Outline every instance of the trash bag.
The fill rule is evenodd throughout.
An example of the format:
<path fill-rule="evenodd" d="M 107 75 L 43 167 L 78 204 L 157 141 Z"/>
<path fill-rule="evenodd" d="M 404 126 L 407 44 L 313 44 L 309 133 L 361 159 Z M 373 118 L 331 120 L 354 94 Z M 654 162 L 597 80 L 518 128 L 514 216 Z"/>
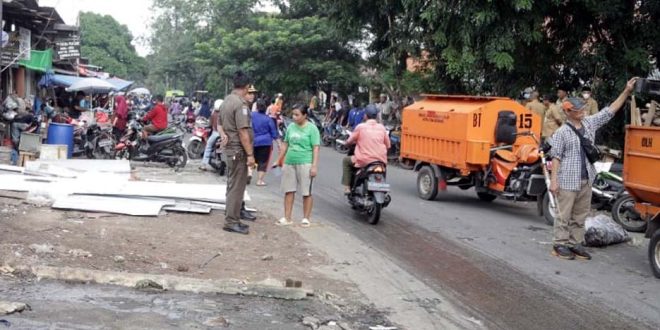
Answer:
<path fill-rule="evenodd" d="M 585 224 L 585 242 L 587 246 L 595 247 L 599 247 L 626 242 L 631 239 L 627 232 L 609 216 L 604 214 L 599 214 L 595 216 L 587 218 Z"/>

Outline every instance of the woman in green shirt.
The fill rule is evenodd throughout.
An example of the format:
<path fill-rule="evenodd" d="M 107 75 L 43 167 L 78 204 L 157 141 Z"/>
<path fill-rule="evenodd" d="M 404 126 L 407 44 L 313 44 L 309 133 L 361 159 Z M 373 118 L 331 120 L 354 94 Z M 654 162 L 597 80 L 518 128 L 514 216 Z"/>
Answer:
<path fill-rule="evenodd" d="M 281 187 L 285 195 L 284 203 L 285 211 L 285 216 L 278 221 L 278 225 L 289 225 L 293 223 L 291 219 L 295 193 L 299 191 L 303 196 L 303 207 L 304 217 L 300 223 L 304 226 L 309 226 L 313 204 L 312 193 L 313 178 L 317 175 L 320 144 L 320 133 L 316 126 L 308 122 L 308 109 L 300 105 L 295 105 L 292 111 L 293 123 L 288 126 L 277 164 L 282 167 L 282 174 Z"/>

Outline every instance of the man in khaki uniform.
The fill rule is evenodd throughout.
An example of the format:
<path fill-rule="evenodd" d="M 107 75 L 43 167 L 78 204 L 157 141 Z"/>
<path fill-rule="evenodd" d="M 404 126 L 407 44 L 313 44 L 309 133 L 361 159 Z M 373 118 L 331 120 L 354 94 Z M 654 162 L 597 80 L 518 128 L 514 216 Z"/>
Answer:
<path fill-rule="evenodd" d="M 569 96 L 569 92 L 571 91 L 571 87 L 567 84 L 562 84 L 558 86 L 557 91 L 557 99 L 556 104 L 561 108 L 562 104 L 567 101 Z"/>
<path fill-rule="evenodd" d="M 591 88 L 587 86 L 584 86 L 582 90 L 582 96 L 586 103 L 587 109 L 587 115 L 591 115 L 596 114 L 599 110 L 597 100 L 593 99 L 592 95 Z"/>
<path fill-rule="evenodd" d="M 542 131 L 542 138 L 547 139 L 552 136 L 557 129 L 565 122 L 566 116 L 559 106 L 555 102 L 555 96 L 551 95 L 545 95 L 543 102 L 547 109 L 545 113 L 545 118 L 543 122 Z"/>
<path fill-rule="evenodd" d="M 231 94 L 226 97 L 220 108 L 219 122 L 228 138 L 227 144 L 224 149 L 227 160 L 228 179 L 227 183 L 225 224 L 223 230 L 236 233 L 249 234 L 249 226 L 240 222 L 244 195 L 247 184 L 248 166 L 254 166 L 255 162 L 253 151 L 253 143 L 254 135 L 251 122 L 251 113 L 247 99 L 249 79 L 243 72 L 239 71 L 235 74 L 233 79 L 234 89 Z"/>
<path fill-rule="evenodd" d="M 525 105 L 525 107 L 540 116 L 542 120 L 545 118 L 546 106 L 543 105 L 540 100 L 540 95 L 538 91 L 534 91 L 531 95 L 530 101 Z"/>

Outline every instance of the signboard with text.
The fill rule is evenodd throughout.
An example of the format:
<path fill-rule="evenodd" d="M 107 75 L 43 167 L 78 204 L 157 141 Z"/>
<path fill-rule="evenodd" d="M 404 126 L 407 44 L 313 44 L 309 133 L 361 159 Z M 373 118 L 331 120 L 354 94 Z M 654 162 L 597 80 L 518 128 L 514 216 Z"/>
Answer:
<path fill-rule="evenodd" d="M 71 59 L 75 59 L 80 57 L 80 38 L 72 38 L 57 39 L 55 43 L 56 45 L 56 54 L 58 59 L 62 60 Z"/>

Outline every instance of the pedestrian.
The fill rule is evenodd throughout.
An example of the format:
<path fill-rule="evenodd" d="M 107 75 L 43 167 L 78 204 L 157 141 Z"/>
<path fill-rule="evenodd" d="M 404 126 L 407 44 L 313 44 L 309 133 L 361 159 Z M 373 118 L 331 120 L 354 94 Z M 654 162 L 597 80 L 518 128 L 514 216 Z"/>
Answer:
<path fill-rule="evenodd" d="M 303 196 L 303 209 L 304 217 L 300 223 L 304 226 L 309 226 L 313 206 L 312 189 L 313 179 L 317 176 L 320 145 L 320 133 L 316 126 L 308 122 L 308 108 L 300 105 L 295 105 L 292 110 L 293 123 L 288 126 L 276 165 L 282 167 L 282 173 L 281 188 L 285 194 L 284 209 L 285 216 L 278 221 L 277 225 L 292 225 L 292 212 L 296 191 Z"/>
<path fill-rule="evenodd" d="M 530 96 L 530 100 L 525 106 L 527 109 L 540 116 L 542 121 L 543 121 L 545 117 L 546 107 L 540 100 L 540 95 L 538 91 L 533 91 Z"/>
<path fill-rule="evenodd" d="M 204 98 L 202 102 L 200 110 L 198 115 L 207 119 L 209 119 L 211 115 L 211 107 L 208 99 Z"/>
<path fill-rule="evenodd" d="M 561 109 L 562 104 L 568 100 L 569 94 L 571 87 L 567 84 L 560 84 L 557 89 L 557 99 L 556 103 Z"/>
<path fill-rule="evenodd" d="M 562 104 L 562 108 L 566 114 L 567 122 L 557 130 L 550 140 L 552 147 L 550 154 L 553 159 L 550 191 L 556 195 L 558 199 L 559 213 L 554 222 L 554 233 L 552 254 L 563 259 L 579 259 L 590 260 L 592 256 L 584 249 L 584 226 L 586 217 L 589 213 L 592 193 L 591 189 L 596 173 L 593 163 L 597 157 L 591 150 L 595 150 L 594 142 L 596 131 L 614 117 L 621 108 L 634 89 L 636 78 L 632 78 L 628 81 L 624 90 L 611 105 L 594 115 L 586 116 L 587 105 L 582 98 L 570 98 Z"/>
<path fill-rule="evenodd" d="M 252 84 L 248 86 L 248 91 L 245 97 L 245 99 L 249 108 L 252 109 L 252 105 L 256 105 L 255 98 L 258 91 Z M 248 177 L 247 184 L 249 185 L 251 184 L 254 168 L 253 166 L 248 166 Z M 255 156 L 255 161 L 256 159 L 256 154 Z"/>
<path fill-rule="evenodd" d="M 277 129 L 274 123 L 269 116 L 265 114 L 267 109 L 265 100 L 261 99 L 256 102 L 257 111 L 252 113 L 252 119 L 254 134 L 254 153 L 257 166 L 258 176 L 256 186 L 266 186 L 264 180 L 273 148 L 273 141 L 276 141 L 279 149 L 281 149 L 281 143 Z"/>
<path fill-rule="evenodd" d="M 591 88 L 587 86 L 586 86 L 582 88 L 582 96 L 585 101 L 587 105 L 587 115 L 591 115 L 596 114 L 599 110 L 597 101 L 593 98 Z"/>
<path fill-rule="evenodd" d="M 217 99 L 214 103 L 213 111 L 211 115 L 210 122 L 212 130 L 212 134 L 208 138 L 202 160 L 202 163 L 199 169 L 203 171 L 210 170 L 210 162 L 211 156 L 215 149 L 216 144 L 219 138 L 223 143 L 227 143 L 227 137 L 222 128 L 219 124 L 219 111 L 223 101 L 222 99 Z"/>
<path fill-rule="evenodd" d="M 556 103 L 556 96 L 549 94 L 544 96 L 543 103 L 546 107 L 545 118 L 543 122 L 542 131 L 542 139 L 546 140 L 551 137 L 554 133 L 566 120 L 566 116 L 559 106 Z"/>
<path fill-rule="evenodd" d="M 125 96 L 119 95 L 115 97 L 114 104 L 115 108 L 113 124 L 113 134 L 118 141 L 123 135 L 126 129 L 128 117 L 128 107 Z"/>
<path fill-rule="evenodd" d="M 379 118 L 378 118 L 381 123 L 389 122 L 392 118 L 391 118 L 393 110 L 393 106 L 392 102 L 388 100 L 388 98 L 387 94 L 382 93 L 381 92 L 379 101 L 376 105 L 379 111 Z"/>
<path fill-rule="evenodd" d="M 228 171 L 225 218 L 225 223 L 223 230 L 234 233 L 249 234 L 249 226 L 240 222 L 245 190 L 247 183 L 248 166 L 255 166 L 255 160 L 253 150 L 253 132 L 250 111 L 246 98 L 248 93 L 249 77 L 241 71 L 237 71 L 232 79 L 234 88 L 231 94 L 226 97 L 220 108 L 219 122 L 228 138 L 225 150 Z"/>

